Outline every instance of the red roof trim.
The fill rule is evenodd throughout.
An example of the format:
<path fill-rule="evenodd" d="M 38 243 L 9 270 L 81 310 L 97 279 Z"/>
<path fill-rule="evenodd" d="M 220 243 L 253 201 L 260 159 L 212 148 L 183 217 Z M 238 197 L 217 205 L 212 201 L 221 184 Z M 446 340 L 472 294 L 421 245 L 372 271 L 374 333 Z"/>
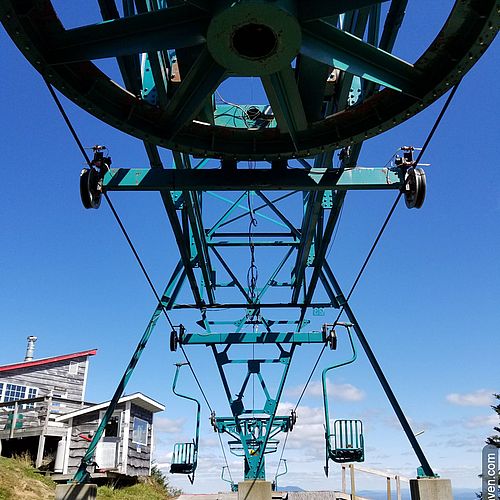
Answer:
<path fill-rule="evenodd" d="M 56 362 L 61 361 L 68 360 L 84 356 L 91 356 L 96 354 L 98 350 L 95 349 L 69 354 L 48 358 L 8 365 L 0 366 L 0 372 L 42 365 Z"/>

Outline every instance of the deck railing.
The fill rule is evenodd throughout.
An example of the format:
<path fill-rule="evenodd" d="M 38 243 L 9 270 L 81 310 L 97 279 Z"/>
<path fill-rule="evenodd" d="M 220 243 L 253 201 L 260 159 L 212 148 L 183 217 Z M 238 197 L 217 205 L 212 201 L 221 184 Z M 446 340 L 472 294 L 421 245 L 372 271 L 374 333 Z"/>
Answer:
<path fill-rule="evenodd" d="M 386 482 L 387 500 L 392 500 L 392 479 L 395 483 L 396 497 L 397 500 L 401 500 L 401 482 L 405 482 L 409 483 L 409 478 L 401 475 L 386 471 L 382 471 L 352 464 L 348 464 L 342 465 L 342 492 L 347 494 L 347 469 L 349 469 L 350 475 L 350 494 L 352 499 L 356 498 L 356 486 L 355 471 L 357 471 L 386 478 Z"/>
<path fill-rule="evenodd" d="M 27 429 L 42 428 L 46 428 L 53 424 L 58 416 L 89 406 L 90 403 L 49 395 L 0 403 L 0 434 L 4 431 L 9 431 L 8 438 L 13 438 L 16 434 L 20 434 Z"/>

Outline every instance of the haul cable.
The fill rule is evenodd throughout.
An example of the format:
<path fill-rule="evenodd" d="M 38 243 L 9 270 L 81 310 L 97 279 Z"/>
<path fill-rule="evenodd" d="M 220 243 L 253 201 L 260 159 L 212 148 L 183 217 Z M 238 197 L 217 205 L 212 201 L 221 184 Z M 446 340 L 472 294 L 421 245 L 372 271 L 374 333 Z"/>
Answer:
<path fill-rule="evenodd" d="M 119 399 L 122 395 L 128 382 L 151 335 L 154 326 L 158 318 L 154 315 L 137 346 L 127 368 L 124 373 L 107 410 L 88 448 L 72 481 L 80 483 L 87 481 L 90 475 L 87 468 L 92 462 L 95 449 L 114 410 Z M 174 326 L 162 301 L 140 257 L 108 195 L 105 191 L 104 196 L 118 224 L 142 271 L 158 303 L 155 313 L 161 309 L 170 327 L 175 330 Z M 80 139 L 51 84 L 44 79 L 46 85 L 71 134 L 84 158 L 88 166 L 91 166 L 91 161 Z M 182 345 L 181 350 L 199 389 L 210 411 L 213 411 L 205 392 Z M 219 435 L 220 443 L 225 461 L 230 477 L 231 473 L 222 441 Z"/>
<path fill-rule="evenodd" d="M 380 229 L 357 275 L 345 300 L 346 305 L 348 303 L 364 272 L 383 234 L 394 213 L 399 202 L 404 193 L 409 178 L 407 178 L 403 184 Z M 419 163 L 428 146 L 444 116 L 462 80 L 459 80 L 453 87 L 449 94 L 426 139 L 414 163 L 415 167 Z M 326 348 L 325 343 L 319 354 L 295 406 L 294 411 L 296 411 L 301 402 L 309 384 L 322 357 Z M 345 305 L 342 305 L 334 324 L 337 323 L 344 311 Z M 283 456 L 284 448 L 286 444 L 285 440 L 281 456 Z"/>

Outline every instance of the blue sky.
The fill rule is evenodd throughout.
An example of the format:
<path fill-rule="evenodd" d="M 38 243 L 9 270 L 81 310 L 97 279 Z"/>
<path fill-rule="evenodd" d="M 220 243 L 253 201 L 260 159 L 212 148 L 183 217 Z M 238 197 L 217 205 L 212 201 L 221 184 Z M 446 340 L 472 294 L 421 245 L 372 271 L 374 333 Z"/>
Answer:
<path fill-rule="evenodd" d="M 427 163 L 428 194 L 423 209 L 410 211 L 401 203 L 353 298 L 351 303 L 415 431 L 426 430 L 419 439 L 432 465 L 441 476 L 451 478 L 455 487 L 479 488 L 481 445 L 495 423 L 489 394 L 499 389 L 500 259 L 500 190 L 498 180 L 498 93 L 492 92 L 499 65 L 497 41 L 466 77 L 423 160 Z M 86 399 L 98 402 L 109 398 L 155 306 L 155 301 L 106 205 L 95 211 L 85 211 L 80 203 L 77 180 L 83 161 L 38 74 L 27 63 L 4 32 L 0 31 L 4 70 L 0 83 L 0 126 L 3 157 L 2 204 L 0 211 L 0 334 L 4 348 L 0 350 L 0 365 L 23 360 L 27 335 L 37 335 L 36 357 L 44 357 L 96 347 L 99 354 L 92 358 Z M 333 417 L 363 417 L 367 449 L 366 465 L 414 476 L 417 462 L 366 359 L 360 354 L 358 362 L 332 376 Z M 172 396 L 170 388 L 177 356 L 168 351 L 168 326 L 159 324 L 126 392 L 140 391 L 166 404 L 167 410 L 157 418 L 157 461 L 167 465 L 174 441 L 190 440 L 194 431 L 193 408 Z M 162 288 L 177 260 L 176 247 L 158 195 L 129 193 L 112 197 L 158 288 Z M 337 238 L 329 259 L 343 287 L 348 289 L 396 194 L 359 192 L 348 195 Z M 281 483 L 321 489 L 340 487 L 338 467 L 327 480 L 322 471 L 324 452 L 321 403 L 316 376 L 298 412 L 298 425 L 289 437 L 286 454 L 290 471 Z M 148 164 L 141 143 L 101 123 L 65 100 L 66 107 L 85 145 L 107 144 L 115 166 L 138 167 Z M 422 145 L 443 101 L 408 122 L 364 145 L 359 165 L 384 165 L 401 144 Z M 212 491 L 225 488 L 219 479 L 222 460 L 216 437 L 208 424 L 208 410 L 204 408 L 198 479 L 192 488 L 184 478 L 173 477 L 171 482 L 187 491 Z M 189 350 L 212 404 L 221 416 L 226 410 L 221 386 L 208 350 L 202 347 Z M 284 409 L 295 403 L 318 349 L 304 345 L 296 357 L 282 401 Z M 415 52 L 443 17 L 444 8 L 429 17 L 429 27 L 420 20 L 407 31 L 420 30 L 422 36 L 407 51 Z M 383 480 L 366 478 L 366 488 L 383 489 Z M 242 477 L 240 459 L 230 460 L 234 477 Z M 235 87 L 227 86 L 225 97 L 235 99 L 240 93 Z M 277 456 L 268 458 L 269 477 L 275 472 Z M 171 314 L 175 323 L 189 321 L 179 313 Z M 184 387 L 196 394 L 193 383 L 186 377 Z M 323 366 L 339 358 L 330 355 L 323 357 Z"/>

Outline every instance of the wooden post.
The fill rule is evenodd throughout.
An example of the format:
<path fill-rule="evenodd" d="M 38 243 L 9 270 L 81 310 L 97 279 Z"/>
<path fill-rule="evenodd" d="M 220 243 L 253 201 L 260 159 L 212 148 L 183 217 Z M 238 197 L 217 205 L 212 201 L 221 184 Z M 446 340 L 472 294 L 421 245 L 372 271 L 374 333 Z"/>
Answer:
<path fill-rule="evenodd" d="M 355 479 L 354 470 L 354 466 L 353 464 L 349 464 L 350 472 L 351 492 L 351 499 L 354 500 L 355 500 L 356 496 Z"/>
<path fill-rule="evenodd" d="M 401 500 L 401 489 L 400 478 L 397 474 L 395 477 L 396 489 L 397 500 Z"/>
<path fill-rule="evenodd" d="M 346 493 L 346 466 L 344 465 L 341 466 L 342 476 L 342 493 Z"/>
<path fill-rule="evenodd" d="M 37 454 L 35 464 L 35 468 L 39 468 L 42 464 L 43 460 L 44 449 L 45 443 L 45 436 L 46 435 L 42 434 L 39 436 L 39 440 Z"/>
<path fill-rule="evenodd" d="M 391 478 L 389 477 L 387 477 L 387 500 L 391 500 Z"/>
<path fill-rule="evenodd" d="M 14 433 L 17 421 L 18 413 L 18 404 L 16 401 L 14 404 L 14 408 L 11 426 L 9 437 L 11 440 L 14 436 Z"/>

